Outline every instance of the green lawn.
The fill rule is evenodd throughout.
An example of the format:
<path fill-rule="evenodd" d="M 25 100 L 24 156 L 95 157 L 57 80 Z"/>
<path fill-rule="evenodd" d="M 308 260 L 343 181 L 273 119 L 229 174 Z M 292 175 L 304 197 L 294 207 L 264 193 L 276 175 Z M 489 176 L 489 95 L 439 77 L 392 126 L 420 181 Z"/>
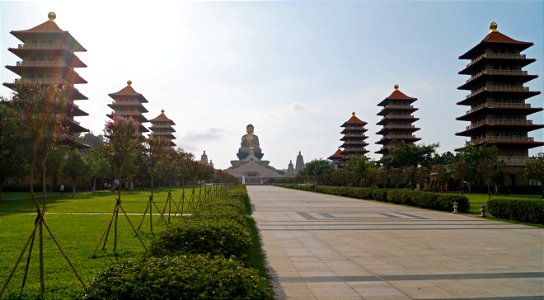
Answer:
<path fill-rule="evenodd" d="M 48 207 L 44 219 L 82 277 L 85 283 L 89 284 L 95 276 L 114 261 L 140 258 L 144 250 L 124 216 L 120 213 L 118 227 L 118 256 L 113 256 L 113 229 L 110 234 L 105 250 L 99 250 L 97 259 L 90 257 L 111 216 L 115 205 L 116 194 L 112 192 L 99 192 L 94 195 L 87 193 L 78 194 L 74 197 L 68 194 L 47 197 Z M 0 205 L 0 284 L 3 285 L 21 250 L 25 244 L 34 227 L 34 207 L 27 193 L 4 193 Z M 44 243 L 46 299 L 64 299 L 82 293 L 81 285 L 44 229 Z M 141 220 L 148 201 L 148 191 L 131 191 L 122 193 L 122 205 L 136 228 Z M 39 291 L 38 252 L 38 240 L 36 240 L 32 254 L 25 292 L 36 295 Z M 4 297 L 12 297 L 18 294 L 22 282 L 24 266 L 27 259 L 25 255 L 10 283 Z M 149 246 L 153 238 L 150 230 L 149 217 L 146 217 L 140 232 L 145 245 Z M 154 207 L 153 226 L 155 235 L 167 227 L 164 221 L 159 221 L 159 216 Z M 164 207 L 168 193 L 163 189 L 155 192 L 154 199 L 160 209 Z M 181 198 L 181 189 L 174 189 L 171 194 L 177 204 Z M 189 202 L 185 201 L 184 213 L 190 212 Z M 186 199 L 190 199 L 191 189 L 186 191 Z M 172 205 L 172 212 L 176 209 Z M 174 222 L 177 217 L 172 216 Z"/>
<path fill-rule="evenodd" d="M 474 193 L 470 194 L 463 194 L 468 198 L 470 206 L 469 213 L 480 214 L 480 204 L 487 203 L 488 199 L 489 199 L 487 194 L 481 194 Z M 499 195 L 492 194 L 491 199 L 497 198 L 506 199 L 540 199 L 542 195 L 515 195 L 511 194 Z"/>

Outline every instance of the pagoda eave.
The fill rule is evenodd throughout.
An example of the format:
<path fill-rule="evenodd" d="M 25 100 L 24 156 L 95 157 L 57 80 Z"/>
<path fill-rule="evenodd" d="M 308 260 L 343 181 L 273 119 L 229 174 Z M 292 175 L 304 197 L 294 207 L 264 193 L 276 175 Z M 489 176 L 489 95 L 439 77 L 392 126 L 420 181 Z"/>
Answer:
<path fill-rule="evenodd" d="M 520 52 L 534 45 L 532 42 L 528 42 L 516 41 L 513 40 L 509 42 L 499 41 L 482 41 L 478 44 L 457 58 L 462 59 L 468 59 L 472 60 L 481 52 L 480 49 L 495 45 L 499 45 L 503 47 L 508 47 L 518 49 Z"/>
<path fill-rule="evenodd" d="M 470 105 L 474 101 L 493 96 L 504 97 L 514 97 L 517 99 L 527 99 L 535 96 L 540 94 L 540 91 L 530 91 L 527 89 L 522 90 L 509 90 L 511 91 L 503 90 L 496 90 L 490 91 L 484 90 L 484 91 L 468 95 L 464 100 L 457 102 L 457 105 Z"/>
<path fill-rule="evenodd" d="M 516 58 L 483 58 L 473 63 L 468 64 L 464 69 L 458 72 L 458 74 L 463 75 L 470 75 L 474 74 L 474 70 L 479 69 L 481 65 L 484 65 L 488 63 L 495 62 L 507 62 L 514 63 L 521 68 L 522 68 L 536 61 L 536 59 L 532 58 L 526 58 L 520 55 L 520 57 Z"/>
<path fill-rule="evenodd" d="M 490 78 L 496 79 L 499 78 L 507 78 L 511 80 L 515 79 L 517 82 L 521 83 L 525 83 L 537 78 L 538 78 L 538 75 L 520 74 L 504 74 L 502 75 L 482 75 L 472 79 L 467 80 L 467 82 L 456 89 L 461 90 L 472 90 L 473 87 L 478 85 L 479 82 L 484 82 Z"/>
<path fill-rule="evenodd" d="M 526 116 L 543 110 L 543 108 L 525 106 L 527 107 L 520 107 L 498 106 L 489 105 L 475 110 L 471 110 L 467 111 L 465 115 L 456 118 L 456 120 L 465 121 L 470 121 L 476 116 L 480 115 L 484 115 L 490 112 L 515 112 L 518 114 Z"/>

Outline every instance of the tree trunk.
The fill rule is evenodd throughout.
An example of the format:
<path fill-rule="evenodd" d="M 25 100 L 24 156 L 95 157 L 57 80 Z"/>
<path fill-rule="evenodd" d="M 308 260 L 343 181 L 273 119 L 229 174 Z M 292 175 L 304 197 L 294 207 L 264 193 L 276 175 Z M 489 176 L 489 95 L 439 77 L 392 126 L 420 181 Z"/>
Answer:
<path fill-rule="evenodd" d="M 76 179 L 78 178 L 73 177 L 72 180 L 73 180 L 73 184 L 72 197 L 76 196 L 75 195 L 76 189 Z"/>
<path fill-rule="evenodd" d="M 96 190 L 96 177 L 93 178 L 93 182 L 92 193 L 94 194 Z"/>
<path fill-rule="evenodd" d="M 46 196 L 47 192 L 46 183 L 46 166 L 47 154 L 45 154 L 41 164 L 42 166 L 42 170 L 41 174 L 42 180 L 42 206 L 45 210 L 46 204 Z"/>

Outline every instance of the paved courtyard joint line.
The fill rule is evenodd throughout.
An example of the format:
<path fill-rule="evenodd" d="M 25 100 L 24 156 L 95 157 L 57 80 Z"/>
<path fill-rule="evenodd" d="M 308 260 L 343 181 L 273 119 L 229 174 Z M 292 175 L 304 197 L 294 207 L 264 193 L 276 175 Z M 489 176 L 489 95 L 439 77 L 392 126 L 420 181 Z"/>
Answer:
<path fill-rule="evenodd" d="M 544 299 L 544 229 L 416 208 L 267 186 L 248 186 L 247 188 L 273 280 L 275 291 L 279 299 L 503 299 Z"/>

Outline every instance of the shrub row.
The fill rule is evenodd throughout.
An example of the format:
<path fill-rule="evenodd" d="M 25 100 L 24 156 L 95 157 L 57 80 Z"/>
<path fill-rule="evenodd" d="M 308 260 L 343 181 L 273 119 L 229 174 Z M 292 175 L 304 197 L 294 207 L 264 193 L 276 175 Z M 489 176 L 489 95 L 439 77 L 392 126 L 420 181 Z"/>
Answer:
<path fill-rule="evenodd" d="M 511 199 L 493 199 L 487 202 L 487 208 L 489 213 L 494 217 L 504 219 L 537 224 L 544 224 L 544 200 L 520 199 L 515 200 Z"/>
<path fill-rule="evenodd" d="M 94 300 L 103 299 L 256 299 L 271 298 L 266 277 L 259 276 L 258 272 L 254 269 L 244 267 L 240 262 L 219 257 L 200 255 L 187 255 L 168 257 L 152 258 L 136 262 L 127 262 L 114 265 L 96 279 L 86 291 L 84 299 Z"/>
<path fill-rule="evenodd" d="M 219 197 L 208 202 L 197 209 L 191 217 L 184 217 L 179 223 L 168 228 L 150 246 L 150 257 L 136 262 L 127 262 L 113 266 L 96 278 L 86 292 L 83 298 L 88 299 L 273 299 L 273 293 L 264 267 L 264 263 L 254 222 L 249 215 L 251 211 L 249 200 L 245 187 L 236 187 L 228 190 Z M 262 266 L 256 266 L 255 260 L 261 262 Z M 254 257 L 260 255 L 260 260 Z"/>
<path fill-rule="evenodd" d="M 306 185 L 284 184 L 279 186 L 296 189 L 336 195 L 360 199 L 373 200 L 413 206 L 430 209 L 444 211 L 453 211 L 453 203 L 457 200 L 459 212 L 467 212 L 469 208 L 468 198 L 464 196 L 455 194 L 444 194 L 438 193 L 396 189 L 367 188 L 355 187 L 321 186 Z"/>

